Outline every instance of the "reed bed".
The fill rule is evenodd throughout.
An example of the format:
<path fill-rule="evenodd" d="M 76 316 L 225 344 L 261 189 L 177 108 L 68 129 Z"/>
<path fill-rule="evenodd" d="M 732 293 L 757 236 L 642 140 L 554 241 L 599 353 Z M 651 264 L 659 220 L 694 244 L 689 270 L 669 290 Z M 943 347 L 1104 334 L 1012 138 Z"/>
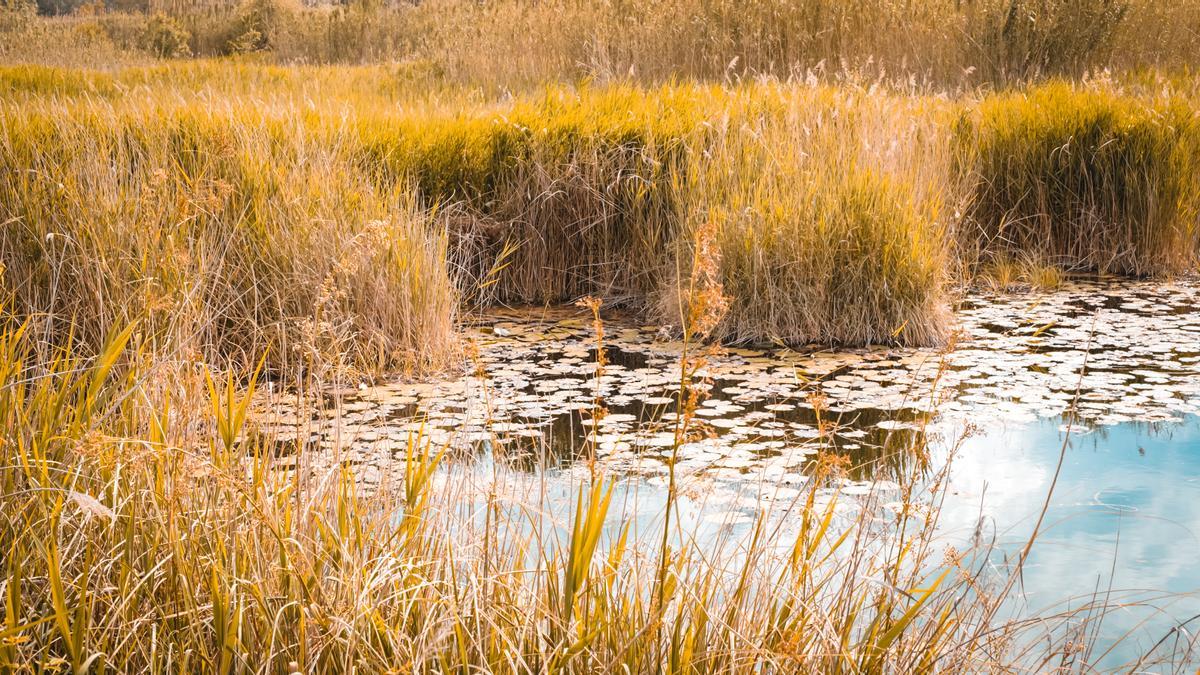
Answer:
<path fill-rule="evenodd" d="M 738 290 L 722 340 L 931 343 L 946 331 L 943 223 L 936 206 L 949 182 L 935 155 L 938 106 L 918 97 L 890 119 L 905 118 L 912 132 L 887 139 L 876 115 L 904 99 L 879 98 L 868 112 L 854 109 L 875 99 L 866 89 L 765 85 L 742 90 L 710 86 L 550 88 L 535 96 L 455 110 L 463 95 L 416 100 L 398 111 L 389 94 L 354 96 L 344 89 L 323 104 L 310 103 L 338 72 L 316 69 L 316 83 L 292 92 L 295 73 L 250 70 L 249 79 L 266 82 L 258 99 L 241 93 L 237 77 L 187 65 L 176 82 L 158 69 L 111 75 L 68 75 L 54 69 L 16 66 L 0 78 L 11 93 L 6 146 L 9 240 L 7 264 L 15 280 L 34 279 L 52 264 L 44 239 L 57 233 L 96 247 L 68 269 L 72 284 L 48 298 L 40 281 L 20 284 L 14 306 L 27 313 L 80 321 L 86 344 L 95 344 L 111 325 L 159 302 L 139 293 L 126 294 L 130 308 L 94 288 L 148 278 L 134 263 L 144 252 L 156 261 L 175 260 L 142 240 L 147 230 L 132 227 L 148 208 L 155 233 L 186 223 L 179 246 L 197 246 L 198 237 L 251 237 L 222 268 L 223 282 L 185 293 L 186 283 L 155 293 L 188 295 L 203 309 L 226 314 L 223 334 L 197 337 L 210 358 L 267 346 L 273 362 L 296 371 L 304 362 L 290 357 L 307 340 L 325 345 L 316 350 L 365 369 L 432 364 L 443 351 L 455 303 L 447 274 L 466 303 L 553 303 L 595 295 L 677 325 L 683 277 L 676 262 L 699 227 L 722 231 L 722 282 Z M 400 221 L 396 279 L 370 279 L 379 264 L 369 224 Z M 748 236 L 760 236 L 770 260 L 757 266 L 738 256 Z M 130 250 L 130 269 L 86 271 L 95 261 L 120 259 Z M 124 179 L 161 191 L 131 199 Z M 58 192 L 47 177 L 63 175 L 81 185 Z M 295 326 L 330 334 L 299 338 Z M 203 278 L 200 270 L 174 274 L 179 280 Z M 853 176 L 859 182 L 843 193 L 842 178 Z M 330 301 L 340 304 L 334 318 L 324 316 Z M 790 214 L 771 201 L 798 203 Z M 121 241 L 115 256 L 99 249 Z M 215 324 L 172 320 L 178 326 Z"/>
<path fill-rule="evenodd" d="M 363 0 L 306 7 L 292 0 L 250 0 L 218 3 L 110 2 L 110 11 L 82 0 L 37 2 L 50 17 L 33 18 L 31 2 L 8 0 L 0 25 L 23 37 L 0 47 L 0 57 L 73 66 L 87 64 L 89 55 L 104 53 L 106 62 L 164 57 L 249 55 L 287 63 L 363 63 L 401 60 L 447 81 L 516 87 L 592 79 L 634 79 L 657 84 L 679 78 L 721 80 L 817 73 L 833 78 L 848 70 L 929 81 L 941 87 L 1004 86 L 1050 76 L 1077 76 L 1096 70 L 1194 66 L 1200 32 L 1200 6 L 1193 0 L 995 0 L 899 2 L 895 0 L 753 0 L 654 0 L 647 2 L 552 0 L 546 2 L 438 0 L 416 3 Z M 57 45 L 48 54 L 39 44 Z"/>
<path fill-rule="evenodd" d="M 962 172 L 977 177 L 962 235 L 968 248 L 984 259 L 1023 257 L 1045 260 L 1065 269 L 1136 275 L 1175 273 L 1195 268 L 1200 178 L 1195 142 L 1197 135 L 1196 111 L 1176 97 L 1140 99 L 1105 90 L 1102 84 L 1087 90 L 1064 83 L 1051 83 L 1028 91 L 988 96 L 965 113 L 957 129 L 959 154 L 966 159 Z"/>
<path fill-rule="evenodd" d="M 163 357 L 243 367 L 265 353 L 271 371 L 289 375 L 334 366 L 369 372 L 425 369 L 443 362 L 453 349 L 456 296 L 447 271 L 444 229 L 405 185 L 383 189 L 341 155 L 337 130 L 316 143 L 294 111 L 272 112 L 244 106 L 225 111 L 198 107 L 133 109 L 102 104 L 45 101 L 0 107 L 0 259 L 10 306 L 36 322 L 39 331 L 88 354 L 118 327 L 135 322 Z"/>
<path fill-rule="evenodd" d="M 0 70 L 4 109 L 4 254 L 15 309 L 58 322 L 57 335 L 74 320 L 79 344 L 96 345 L 112 325 L 154 313 L 152 332 L 206 325 L 207 335 L 163 337 L 213 361 L 266 349 L 274 371 L 303 372 L 309 360 L 373 371 L 434 367 L 450 348 L 454 309 L 496 303 L 559 303 L 594 295 L 678 328 L 687 314 L 698 236 L 711 240 L 711 280 L 731 302 L 713 338 L 728 342 L 936 344 L 949 333 L 949 288 L 1014 261 L 1024 269 L 1094 270 L 1135 275 L 1182 273 L 1195 268 L 1197 248 L 1197 124 L 1186 94 L 1151 94 L 1147 85 L 1049 83 L 1013 93 L 954 98 L 866 85 L 763 82 L 736 86 L 703 85 L 546 87 L 535 95 L 493 98 L 477 90 L 423 88 L 389 67 L 303 68 L 197 63 L 100 73 L 24 65 Z M 222 325 L 186 316 L 183 307 L 224 316 Z"/>

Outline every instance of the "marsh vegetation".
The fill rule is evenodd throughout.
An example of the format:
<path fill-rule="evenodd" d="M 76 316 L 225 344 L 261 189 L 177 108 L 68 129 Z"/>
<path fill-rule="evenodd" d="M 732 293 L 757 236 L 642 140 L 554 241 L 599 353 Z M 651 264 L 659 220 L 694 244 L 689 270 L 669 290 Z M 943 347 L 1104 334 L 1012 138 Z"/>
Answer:
<path fill-rule="evenodd" d="M 978 426 L 1062 417 L 1063 443 L 1039 467 L 1058 480 L 1075 434 L 1126 423 L 1193 424 L 1200 402 L 1194 281 L 1200 244 L 1200 91 L 1192 74 L 1200 5 L 1137 0 L 577 3 L 439 1 L 303 7 L 273 0 L 211 5 L 0 3 L 0 514 L 0 665 L 21 672 L 745 672 L 900 672 L 1185 667 L 1196 659 L 1186 625 L 1165 624 L 1177 639 L 1146 644 L 1103 629 L 1117 602 L 1111 590 L 1035 612 L 1019 601 L 1052 499 L 1019 538 L 946 539 L 940 514 L 964 484 L 953 465 Z"/>

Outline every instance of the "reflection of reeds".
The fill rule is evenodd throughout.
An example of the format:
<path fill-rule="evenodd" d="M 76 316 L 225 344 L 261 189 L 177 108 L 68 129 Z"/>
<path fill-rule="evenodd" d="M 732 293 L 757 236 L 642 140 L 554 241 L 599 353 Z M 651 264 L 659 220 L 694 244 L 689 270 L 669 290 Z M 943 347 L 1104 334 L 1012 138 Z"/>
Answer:
<path fill-rule="evenodd" d="M 675 525 L 662 545 L 652 506 L 622 506 L 623 487 L 597 479 L 566 504 L 500 468 L 485 474 L 462 471 L 417 435 L 396 450 L 404 467 L 367 492 L 340 460 L 326 473 L 276 471 L 270 444 L 241 412 L 247 397 L 228 382 L 203 397 L 181 400 L 142 385 L 155 371 L 138 369 L 142 349 L 127 329 L 104 343 L 93 361 L 62 354 L 48 361 L 38 357 L 37 334 L 8 320 L 0 332 L 0 413 L 11 458 L 0 467 L 0 540 L 6 553 L 0 574 L 6 599 L 0 660 L 6 667 L 212 672 L 255 671 L 443 670 L 612 672 L 777 671 L 853 672 L 974 671 L 1081 658 L 1075 633 L 1052 629 L 1078 618 L 1090 626 L 1104 610 L 1094 605 L 1057 616 L 984 623 L 1004 599 L 983 549 L 944 554 L 935 541 L 938 493 L 881 510 L 882 494 L 859 501 L 838 497 L 815 479 L 794 498 L 781 499 L 737 530 L 732 520 L 708 533 Z M 709 514 L 719 506 L 700 504 L 675 507 Z"/>

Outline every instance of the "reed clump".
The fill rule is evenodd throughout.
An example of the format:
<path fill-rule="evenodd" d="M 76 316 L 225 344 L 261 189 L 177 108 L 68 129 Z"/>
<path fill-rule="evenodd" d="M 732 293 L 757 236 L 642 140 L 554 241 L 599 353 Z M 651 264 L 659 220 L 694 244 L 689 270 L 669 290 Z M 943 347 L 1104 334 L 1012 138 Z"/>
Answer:
<path fill-rule="evenodd" d="M 723 328 L 710 335 L 729 341 L 934 343 L 944 334 L 947 320 L 943 287 L 947 222 L 938 211 L 942 200 L 954 200 L 945 145 L 936 125 L 944 107 L 922 98 L 911 102 L 825 87 L 763 85 L 734 89 L 688 85 L 647 90 L 622 86 L 549 91 L 484 116 L 362 119 L 364 160 L 383 181 L 412 180 L 427 198 L 452 204 L 454 245 L 467 288 L 486 287 L 489 300 L 504 302 L 560 302 L 591 295 L 636 308 L 667 307 L 658 318 L 677 324 L 681 290 L 691 284 L 676 274 L 678 255 L 688 260 L 691 233 L 710 225 L 721 231 L 723 284 L 737 292 Z"/>
<path fill-rule="evenodd" d="M 679 225 L 676 182 L 685 169 L 689 140 L 696 135 L 720 90 L 706 87 L 666 87 L 649 91 L 627 86 L 572 89 L 552 88 L 499 110 L 482 114 L 446 116 L 363 117 L 359 123 L 365 165 L 385 182 L 413 181 L 426 199 L 452 205 L 452 234 L 468 286 L 489 285 L 487 296 L 497 301 L 535 303 L 568 301 L 592 294 L 631 306 L 642 306 L 657 288 Z"/>
<path fill-rule="evenodd" d="M 43 101 L 0 106 L 0 258 L 4 271 L 4 290 L 14 311 L 33 320 L 44 334 L 68 338 L 76 350 L 97 349 L 112 329 L 135 321 L 160 354 L 234 367 L 265 351 L 271 370 L 296 375 L 315 365 L 337 365 L 369 372 L 425 368 L 442 361 L 453 344 L 455 295 L 447 272 L 444 231 L 405 184 L 383 189 L 338 151 L 344 141 L 335 131 L 318 143 L 292 111 L 269 112 L 241 106 L 225 111 L 155 107 L 133 110 L 100 103 Z"/>
<path fill-rule="evenodd" d="M 980 259 L 1032 256 L 1066 269 L 1145 275 L 1178 272 L 1194 268 L 1197 238 L 1197 208 L 1200 197 L 1200 164 L 1196 152 L 1197 123 L 1194 110 L 1176 98 L 1161 100 L 1128 97 L 1099 85 L 1084 89 L 1065 83 L 1052 83 L 1023 91 L 989 96 L 970 108 L 956 126 L 957 145 L 963 164 L 961 171 L 976 181 L 962 234 L 965 248 Z"/>
<path fill-rule="evenodd" d="M 947 113 L 942 104 L 926 100 L 904 101 L 852 89 L 817 88 L 767 92 L 773 104 L 754 115 L 728 118 L 709 148 L 698 153 L 686 191 L 690 231 L 717 230 L 720 278 L 731 305 L 713 336 L 731 342 L 932 344 L 941 341 L 947 329 L 946 287 L 949 258 L 946 242 L 953 225 L 942 205 L 953 205 L 956 191 L 938 120 Z M 665 315 L 669 319 L 688 303 L 689 280 L 678 276 L 668 280 Z"/>

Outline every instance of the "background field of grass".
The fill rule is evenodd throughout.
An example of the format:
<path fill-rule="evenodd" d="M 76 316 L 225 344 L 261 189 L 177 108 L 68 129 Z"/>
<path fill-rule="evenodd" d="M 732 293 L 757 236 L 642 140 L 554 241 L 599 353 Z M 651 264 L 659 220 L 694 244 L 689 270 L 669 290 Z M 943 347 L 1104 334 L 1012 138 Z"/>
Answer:
<path fill-rule="evenodd" d="M 172 2 L 164 0 L 6 0 L 7 24 L 32 35 L 0 49 L 7 58 L 83 65 L 98 52 L 108 59 L 256 54 L 281 62 L 331 63 L 404 62 L 417 76 L 503 87 L 538 85 L 550 80 L 634 78 L 657 83 L 678 78 L 717 79 L 820 73 L 833 78 L 846 71 L 915 78 L 953 87 L 1013 83 L 1051 75 L 1078 76 L 1090 70 L 1192 66 L 1200 43 L 1200 6 L 1193 0 L 931 0 L 916 2 L 893 0 L 751 0 L 652 0 L 647 2 L 559 0 L 531 3 L 516 1 L 431 0 L 419 3 L 358 0 L 309 8 L 291 0 Z M 53 16 L 53 20 L 32 21 L 34 8 Z M 49 55 L 35 45 L 56 44 Z"/>

